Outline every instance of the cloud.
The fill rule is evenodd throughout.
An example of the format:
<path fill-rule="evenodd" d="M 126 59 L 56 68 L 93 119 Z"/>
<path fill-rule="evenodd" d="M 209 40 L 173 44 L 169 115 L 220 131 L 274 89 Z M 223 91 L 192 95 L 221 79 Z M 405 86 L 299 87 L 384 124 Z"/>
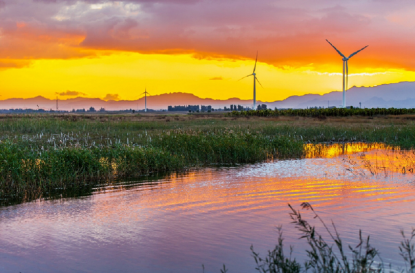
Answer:
<path fill-rule="evenodd" d="M 30 60 L 0 60 L 0 69 L 5 68 L 21 68 L 30 66 L 31 62 Z"/>
<path fill-rule="evenodd" d="M 62 96 L 86 96 L 87 94 L 82 92 L 74 91 L 67 90 L 67 91 L 59 93 L 60 92 L 56 92 L 57 95 Z"/>
<path fill-rule="evenodd" d="M 43 59 L 47 58 L 58 59 L 80 58 L 100 55 L 102 51 L 111 52 L 115 50 L 139 52 L 149 54 L 192 54 L 196 59 L 205 58 L 253 59 L 258 49 L 259 60 L 279 67 L 284 65 L 299 67 L 312 63 L 317 67 L 327 64 L 338 64 L 338 57 L 324 40 L 328 39 L 347 55 L 365 45 L 370 44 L 369 48 L 356 57 L 356 64 L 375 67 L 386 66 L 400 68 L 415 69 L 415 37 L 413 33 L 415 26 L 415 2 L 383 0 L 368 1 L 352 0 L 348 1 L 334 0 L 321 0 L 317 1 L 297 0 L 288 1 L 278 0 L 214 0 L 210 1 L 192 0 L 126 0 L 122 1 L 104 0 L 0 0 L 0 59 L 22 60 Z M 255 20 L 248 20 L 255 14 Z"/>
<path fill-rule="evenodd" d="M 102 99 L 106 101 L 113 100 L 120 100 L 120 98 L 118 94 L 108 94 Z"/>
<path fill-rule="evenodd" d="M 382 72 L 364 73 L 353 73 L 348 74 L 349 77 L 360 76 L 369 76 L 384 75 L 398 73 L 396 72 L 386 71 L 388 72 Z M 337 76 L 341 76 L 344 74 L 342 73 L 331 73 L 327 72 L 309 71 L 304 71 L 304 73 L 311 74 L 320 75 Z"/>
<path fill-rule="evenodd" d="M 213 77 L 208 80 L 223 80 L 223 78 L 221 77 Z"/>

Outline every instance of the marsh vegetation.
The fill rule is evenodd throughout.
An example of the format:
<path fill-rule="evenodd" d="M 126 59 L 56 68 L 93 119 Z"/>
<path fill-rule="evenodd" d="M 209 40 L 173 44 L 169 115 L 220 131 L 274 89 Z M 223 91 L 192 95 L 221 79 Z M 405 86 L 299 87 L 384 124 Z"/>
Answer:
<path fill-rule="evenodd" d="M 348 142 L 344 143 L 303 143 L 303 159 L 274 161 L 216 168 L 217 164 L 196 163 L 204 168 L 193 167 L 187 172 L 159 174 L 158 179 L 138 178 L 114 180 L 120 174 L 112 173 L 108 181 L 88 180 L 70 187 L 70 183 L 61 182 L 68 188 L 61 191 L 62 199 L 41 198 L 35 202 L 1 208 L 2 244 L 9 254 L 2 260 L 6 271 L 27 271 L 34 267 L 43 272 L 65 267 L 74 270 L 101 271 L 112 265 L 111 270 L 150 272 L 202 272 L 200 265 L 204 262 L 207 272 L 217 272 L 225 262 L 230 272 L 254 272 L 256 267 L 263 272 L 389 272 L 389 263 L 398 271 L 410 272 L 409 267 L 399 255 L 400 229 L 406 230 L 401 253 L 411 260 L 407 251 L 413 244 L 411 229 L 413 218 L 414 193 L 412 169 L 415 165 L 414 152 L 381 143 Z M 325 220 L 332 237 L 310 207 L 295 212 L 287 207 L 286 203 L 295 204 L 293 208 L 305 201 L 313 204 L 313 209 Z M 116 170 L 120 161 L 109 164 L 108 159 L 103 158 L 100 163 Z M 284 235 L 279 236 L 273 229 L 280 224 L 284 224 Z M 16 265 L 10 257 L 18 257 L 23 261 Z M 342 254 L 333 238 L 342 243 Z M 295 225 L 290 224 L 289 212 L 293 213 L 291 221 L 298 220 Z M 49 195 L 59 193 L 59 188 L 55 188 Z M 311 234 L 315 236 L 298 240 L 302 236 Z M 330 223 L 331 218 L 336 224 L 336 231 Z M 77 195 L 90 195 L 79 198 L 69 198 Z M 50 152 L 55 152 L 54 145 L 50 144 Z M 120 258 L 120 251 L 128 258 Z M 121 148 L 132 146 L 121 143 Z M 305 233 L 294 227 L 305 228 Z M 367 234 L 372 235 L 367 245 Z M 256 247 L 249 252 L 249 245 Z M 66 249 L 63 253 L 55 249 Z M 291 244 L 295 249 L 290 253 Z"/>
<path fill-rule="evenodd" d="M 412 121 L 412 116 L 402 116 L 397 119 L 392 116 L 380 119 L 347 118 L 326 120 L 296 117 L 276 118 L 225 117 L 221 115 L 95 115 L 19 116 L 0 116 L 0 199 L 14 198 L 30 200 L 60 190 L 88 188 L 97 183 L 159 173 L 178 172 L 195 168 L 214 165 L 250 163 L 281 158 L 301 158 L 308 153 L 307 143 L 319 144 L 323 146 L 335 143 L 363 142 L 372 145 L 378 142 L 410 150 L 415 144 L 415 128 Z M 318 156 L 318 146 L 312 151 Z"/>

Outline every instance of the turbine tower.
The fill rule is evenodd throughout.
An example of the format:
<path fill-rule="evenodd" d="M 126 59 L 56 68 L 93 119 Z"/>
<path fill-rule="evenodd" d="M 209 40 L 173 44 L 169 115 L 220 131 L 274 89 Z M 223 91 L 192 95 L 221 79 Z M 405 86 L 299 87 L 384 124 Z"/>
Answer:
<path fill-rule="evenodd" d="M 145 92 L 141 94 L 145 94 L 145 112 L 147 112 L 147 94 L 149 94 L 145 88 Z"/>
<path fill-rule="evenodd" d="M 257 78 L 256 75 L 255 70 L 256 72 L 256 67 L 258 55 L 258 52 L 257 52 L 255 64 L 254 66 L 253 73 L 246 76 L 240 79 L 241 80 L 247 77 L 253 76 L 254 77 L 253 80 L 253 110 L 257 109 L 256 108 L 256 82 L 258 82 L 261 86 L 262 88 L 262 85 Z"/>
<path fill-rule="evenodd" d="M 339 55 L 343 57 L 343 100 L 343 108 L 346 108 L 346 94 L 345 94 L 348 88 L 348 60 L 359 52 L 363 50 L 368 47 L 368 45 L 351 54 L 349 57 L 347 57 L 340 52 L 337 48 L 326 39 L 327 42 L 337 51 Z"/>

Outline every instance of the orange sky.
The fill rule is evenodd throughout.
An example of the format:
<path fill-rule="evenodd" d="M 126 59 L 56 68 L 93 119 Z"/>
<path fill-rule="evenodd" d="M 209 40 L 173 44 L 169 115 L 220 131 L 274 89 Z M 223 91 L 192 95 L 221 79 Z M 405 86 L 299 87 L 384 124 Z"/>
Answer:
<path fill-rule="evenodd" d="M 234 97 L 252 99 L 252 78 L 237 80 L 252 72 L 256 51 L 259 50 L 258 77 L 264 88 L 258 88 L 257 99 L 264 101 L 280 100 L 290 96 L 311 93 L 324 93 L 342 89 L 341 71 L 342 63 L 341 58 L 325 40 L 327 38 L 346 55 L 350 54 L 368 44 L 368 48 L 356 55 L 349 61 L 350 71 L 349 86 L 367 86 L 415 80 L 415 60 L 413 32 L 415 28 L 415 2 L 386 0 L 380 1 L 331 1 L 327 0 L 309 1 L 304 0 L 282 1 L 260 0 L 256 1 L 234 0 L 154 0 L 103 1 L 95 0 L 0 0 L 0 99 L 34 97 L 39 95 L 54 99 L 58 93 L 61 99 L 79 96 L 131 100 L 139 98 L 146 86 L 152 95 L 173 92 L 188 92 L 203 98 L 225 99 Z"/>

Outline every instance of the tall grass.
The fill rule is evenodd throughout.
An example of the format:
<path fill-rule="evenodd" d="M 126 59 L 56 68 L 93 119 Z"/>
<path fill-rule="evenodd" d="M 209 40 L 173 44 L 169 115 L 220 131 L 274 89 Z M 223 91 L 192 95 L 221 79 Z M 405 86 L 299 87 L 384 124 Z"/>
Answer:
<path fill-rule="evenodd" d="M 248 163 L 274 158 L 302 155 L 302 142 L 283 136 L 267 136 L 256 134 L 228 131 L 212 132 L 207 134 L 200 131 L 184 131 L 179 130 L 146 137 L 142 145 L 131 142 L 127 144 L 117 141 L 97 144 L 86 137 L 83 141 L 77 138 L 73 140 L 71 135 L 61 135 L 45 140 L 40 143 L 28 141 L 13 141 L 9 139 L 0 143 L 0 198 L 33 195 L 59 188 L 63 189 L 86 186 L 97 181 L 104 181 L 114 178 L 125 178 L 156 173 L 180 171 L 190 168 L 204 166 L 212 164 L 225 164 Z"/>
<path fill-rule="evenodd" d="M 0 121 L 0 140 L 9 140 L 37 146 L 59 145 L 60 141 L 64 142 L 68 145 L 91 143 L 106 145 L 117 142 L 126 144 L 131 143 L 139 145 L 146 145 L 151 136 L 153 140 L 161 134 L 177 130 L 187 131 L 191 132 L 195 131 L 207 134 L 212 133 L 219 134 L 226 130 L 231 130 L 237 133 L 241 132 L 271 136 L 279 135 L 297 139 L 307 143 L 336 142 L 380 142 L 405 148 L 415 148 L 415 125 L 410 121 L 402 124 L 393 119 L 378 121 L 357 120 L 337 122 L 326 121 L 314 123 L 313 119 L 283 121 L 266 119 L 244 118 L 231 119 L 219 118 L 211 118 L 207 119 L 190 117 L 186 120 L 173 120 L 166 122 L 167 118 L 148 121 L 143 119 L 139 121 L 124 119 L 126 117 L 115 117 L 109 118 L 105 116 L 99 117 L 81 117 L 77 116 L 75 121 L 70 120 L 72 116 L 56 117 L 41 116 L 29 117 L 11 117 Z"/>
<path fill-rule="evenodd" d="M 318 219 L 328 235 L 329 238 L 325 238 L 320 232 L 305 219 L 299 210 L 295 210 L 290 204 L 290 215 L 292 222 L 302 235 L 299 239 L 306 239 L 308 247 L 306 251 L 308 259 L 302 263 L 298 262 L 292 255 L 293 248 L 291 247 L 288 256 L 284 250 L 283 237 L 281 227 L 277 229 L 279 234 L 278 241 L 274 249 L 269 251 L 265 257 L 261 257 L 259 253 L 255 252 L 251 245 L 251 250 L 257 266 L 256 271 L 263 273 L 289 273 L 312 272 L 342 273 L 389 272 L 415 272 L 415 244 L 413 240 L 415 237 L 415 229 L 412 229 L 409 239 L 402 230 L 401 232 L 403 239 L 398 250 L 405 263 L 405 269 L 393 268 L 384 264 L 379 254 L 379 250 L 372 246 L 370 240 L 370 236 L 363 238 L 361 229 L 359 232 L 359 244 L 356 246 L 345 245 L 337 231 L 336 227 L 333 222 L 330 228 L 309 203 L 304 203 L 300 206 L 304 209 L 310 210 L 314 219 Z"/>
<path fill-rule="evenodd" d="M 9 196 L 21 196 L 31 193 L 40 193 L 51 192 L 57 188 L 65 189 L 87 187 L 99 181 L 108 181 L 114 178 L 124 178 L 157 173 L 183 171 L 190 168 L 216 164 L 251 163 L 273 158 L 297 158 L 305 155 L 304 143 L 321 143 L 325 145 L 336 142 L 379 142 L 409 149 L 415 147 L 415 128 L 412 124 L 344 123 L 318 123 L 289 121 L 285 122 L 243 118 L 239 119 L 222 117 L 204 118 L 167 116 L 157 116 L 150 120 L 141 120 L 140 116 L 69 116 L 8 116 L 0 120 L 0 199 Z"/>

